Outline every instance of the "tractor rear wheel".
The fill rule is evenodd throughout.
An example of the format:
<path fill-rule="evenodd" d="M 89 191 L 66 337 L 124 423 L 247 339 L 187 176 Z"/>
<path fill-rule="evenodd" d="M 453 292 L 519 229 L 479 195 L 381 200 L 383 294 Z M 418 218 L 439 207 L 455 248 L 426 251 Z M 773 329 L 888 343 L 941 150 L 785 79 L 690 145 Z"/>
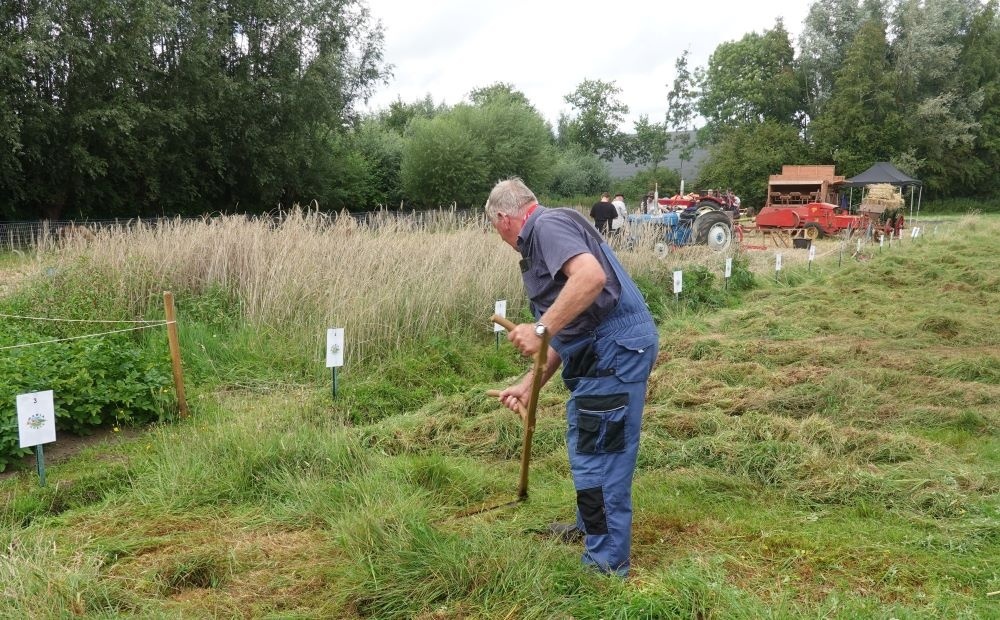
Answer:
<path fill-rule="evenodd" d="M 710 211 L 702 214 L 695 220 L 692 232 L 695 242 L 701 244 L 706 244 L 714 251 L 720 252 L 729 248 L 733 240 L 732 222 L 728 215 L 721 211 Z"/>
<path fill-rule="evenodd" d="M 823 233 L 822 229 L 818 223 L 813 222 L 809 222 L 804 225 L 804 237 L 808 239 L 813 240 L 823 237 Z"/>

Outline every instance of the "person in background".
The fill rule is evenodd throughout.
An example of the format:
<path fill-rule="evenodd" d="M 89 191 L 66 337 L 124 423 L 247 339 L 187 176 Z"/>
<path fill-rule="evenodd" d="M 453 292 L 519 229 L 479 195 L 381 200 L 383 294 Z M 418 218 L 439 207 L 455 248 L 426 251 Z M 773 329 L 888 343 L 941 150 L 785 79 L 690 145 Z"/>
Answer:
<path fill-rule="evenodd" d="M 599 232 L 607 237 L 611 230 L 611 222 L 617 215 L 616 211 L 610 200 L 610 196 L 608 192 L 602 193 L 600 201 L 594 204 L 591 209 L 590 214 L 591 218 L 593 218 L 595 227 Z"/>
<path fill-rule="evenodd" d="M 628 213 L 623 194 L 617 193 L 612 203 L 616 211 L 616 216 L 611 223 L 611 228 L 613 233 L 622 234 L 626 227 Z"/>
<path fill-rule="evenodd" d="M 508 332 L 508 338 L 526 357 L 538 353 L 543 336 L 550 334 L 551 343 L 541 379 L 543 384 L 563 365 L 562 378 L 571 395 L 566 405 L 566 443 L 576 495 L 576 522 L 550 524 L 548 532 L 567 542 L 584 538 L 583 563 L 605 574 L 625 576 L 629 571 L 632 522 L 632 482 L 638 454 L 640 430 L 648 380 L 658 352 L 658 332 L 641 293 L 608 244 L 576 209 L 543 208 L 523 181 L 513 177 L 494 186 L 484 211 L 503 241 L 519 252 L 522 277 L 536 323 L 520 323 Z M 521 380 L 500 392 L 499 401 L 513 411 L 529 404 L 534 371 L 529 371 Z"/>
<path fill-rule="evenodd" d="M 652 215 L 660 214 L 661 210 L 656 200 L 654 192 L 650 192 L 646 197 L 643 205 L 644 213 Z"/>

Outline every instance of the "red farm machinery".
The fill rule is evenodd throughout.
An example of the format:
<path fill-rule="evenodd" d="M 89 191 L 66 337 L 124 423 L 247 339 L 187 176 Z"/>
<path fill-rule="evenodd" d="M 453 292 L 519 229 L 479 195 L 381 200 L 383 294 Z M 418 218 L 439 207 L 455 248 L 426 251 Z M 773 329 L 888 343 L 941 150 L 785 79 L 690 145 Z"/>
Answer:
<path fill-rule="evenodd" d="M 838 194 L 845 181 L 845 176 L 835 175 L 834 166 L 819 165 L 805 166 L 784 165 L 781 174 L 769 176 L 767 202 L 756 216 L 756 229 L 764 234 L 777 233 L 795 238 L 815 239 L 823 236 L 850 235 L 860 231 L 876 235 L 899 233 L 904 223 L 901 211 L 881 209 L 874 205 L 868 210 L 863 202 L 858 214 L 852 214 L 846 206 L 838 206 Z"/>

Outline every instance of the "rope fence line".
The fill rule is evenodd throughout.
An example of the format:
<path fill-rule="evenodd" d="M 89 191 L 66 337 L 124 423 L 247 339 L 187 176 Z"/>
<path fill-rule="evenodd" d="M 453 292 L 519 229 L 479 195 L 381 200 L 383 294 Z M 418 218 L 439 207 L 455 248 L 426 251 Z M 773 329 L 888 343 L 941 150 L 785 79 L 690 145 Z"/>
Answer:
<path fill-rule="evenodd" d="M 176 324 L 176 320 L 171 321 L 162 321 L 158 323 L 98 333 L 59 339 L 48 340 L 31 343 L 25 343 L 0 347 L 0 351 L 50 344 L 104 336 L 114 334 L 172 325 Z"/>
<path fill-rule="evenodd" d="M 161 327 L 166 327 L 172 370 L 180 417 L 185 419 L 189 415 L 184 386 L 176 315 L 173 294 L 169 291 L 163 291 L 165 320 L 161 321 L 136 320 L 120 321 L 96 319 L 92 320 L 80 319 L 56 319 L 48 317 L 35 317 L 6 314 L 0 314 L 0 317 L 27 320 L 54 321 L 73 323 L 97 323 L 101 324 L 112 323 L 132 323 L 133 327 L 71 337 L 46 340 L 38 342 L 14 344 L 0 347 L 0 351 L 7 351 L 15 349 L 66 342 Z"/>
<path fill-rule="evenodd" d="M 6 314 L 0 313 L 0 318 L 29 320 L 74 323 L 102 323 L 119 324 L 123 323 L 142 324 L 151 324 L 156 323 L 161 324 L 164 322 L 157 320 L 112 320 L 90 319 L 69 319 L 42 317 L 38 317 Z"/>

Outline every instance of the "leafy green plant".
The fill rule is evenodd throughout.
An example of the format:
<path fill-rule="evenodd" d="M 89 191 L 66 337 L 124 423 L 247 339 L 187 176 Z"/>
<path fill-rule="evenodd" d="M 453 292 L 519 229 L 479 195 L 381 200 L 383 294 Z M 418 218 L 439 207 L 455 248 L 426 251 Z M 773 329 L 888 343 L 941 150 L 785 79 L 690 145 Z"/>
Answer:
<path fill-rule="evenodd" d="M 16 421 L 16 395 L 24 393 L 47 390 L 55 392 L 56 431 L 85 434 L 100 426 L 155 421 L 165 417 L 170 399 L 167 388 L 170 380 L 166 352 L 154 354 L 122 336 L 38 345 L 12 350 L 0 359 L 0 420 L 4 420 L 0 430 L 0 471 L 28 451 L 18 448 L 18 431 Z M 16 332 L 16 342 L 42 342 L 46 337 L 21 329 Z M 15 340 L 9 327 L 0 325 L 0 343 Z"/>

